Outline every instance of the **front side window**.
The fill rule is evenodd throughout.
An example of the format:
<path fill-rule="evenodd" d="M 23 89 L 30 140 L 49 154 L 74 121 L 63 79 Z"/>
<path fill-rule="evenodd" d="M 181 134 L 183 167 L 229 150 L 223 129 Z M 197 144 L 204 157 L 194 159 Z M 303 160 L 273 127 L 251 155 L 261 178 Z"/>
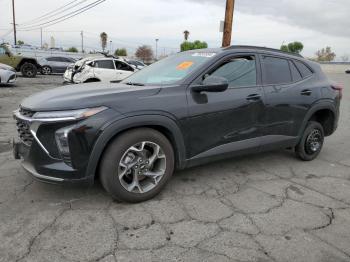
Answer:
<path fill-rule="evenodd" d="M 289 64 L 288 60 L 280 58 L 265 56 L 263 56 L 263 75 L 264 83 L 268 85 L 274 85 L 291 83 L 292 82 L 292 78 L 289 66 Z"/>
<path fill-rule="evenodd" d="M 257 86 L 257 77 L 255 57 L 253 56 L 247 56 L 245 57 L 239 57 L 233 58 L 227 61 L 213 72 L 209 75 L 222 77 L 227 79 L 229 83 L 229 87 L 240 87 Z"/>
<path fill-rule="evenodd" d="M 115 69 L 114 66 L 114 65 L 112 60 L 98 60 L 96 61 L 95 62 L 95 66 L 96 68 L 111 69 Z"/>
<path fill-rule="evenodd" d="M 115 62 L 116 69 L 119 70 L 130 71 L 134 71 L 134 69 L 130 66 L 125 63 L 124 63 L 120 61 L 115 60 L 114 62 Z"/>

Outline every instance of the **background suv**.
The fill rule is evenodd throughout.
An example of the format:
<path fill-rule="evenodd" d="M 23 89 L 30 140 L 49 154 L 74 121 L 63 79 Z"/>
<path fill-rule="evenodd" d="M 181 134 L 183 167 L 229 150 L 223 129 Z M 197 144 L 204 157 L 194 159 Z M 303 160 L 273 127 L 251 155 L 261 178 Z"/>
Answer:
<path fill-rule="evenodd" d="M 146 200 L 156 195 L 171 177 L 175 168 L 181 169 L 223 158 L 281 148 L 295 148 L 296 155 L 303 160 L 312 160 L 320 153 L 325 137 L 330 135 L 336 130 L 339 114 L 339 106 L 342 93 L 341 88 L 329 80 L 321 70 L 320 66 L 299 56 L 271 49 L 245 46 L 234 46 L 229 48 L 196 50 L 176 54 L 143 69 L 118 84 L 91 83 L 70 88 L 63 87 L 36 94 L 24 100 L 15 114 L 20 140 L 14 144 L 14 153 L 17 158 L 23 157 L 23 167 L 36 178 L 43 181 L 60 183 L 91 182 L 98 177 L 107 191 L 116 199 L 133 202 Z"/>
<path fill-rule="evenodd" d="M 10 66 L 14 68 L 17 72 L 21 72 L 24 77 L 31 77 L 29 78 L 35 77 L 37 73 L 40 68 L 40 66 L 37 62 L 37 60 L 33 58 L 25 57 L 13 54 L 8 46 L 4 44 L 0 44 L 0 63 L 2 63 Z"/>

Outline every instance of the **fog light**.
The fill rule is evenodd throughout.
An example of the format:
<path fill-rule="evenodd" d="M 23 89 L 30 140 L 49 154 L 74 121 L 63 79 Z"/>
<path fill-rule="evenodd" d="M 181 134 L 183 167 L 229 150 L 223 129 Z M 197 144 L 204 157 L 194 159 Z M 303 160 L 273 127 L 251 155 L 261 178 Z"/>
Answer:
<path fill-rule="evenodd" d="M 60 154 L 64 162 L 68 164 L 69 165 L 71 165 L 71 160 L 69 146 L 69 141 L 68 137 L 69 133 L 73 128 L 75 126 L 69 126 L 57 130 L 55 133 L 56 144 L 57 144 Z"/>

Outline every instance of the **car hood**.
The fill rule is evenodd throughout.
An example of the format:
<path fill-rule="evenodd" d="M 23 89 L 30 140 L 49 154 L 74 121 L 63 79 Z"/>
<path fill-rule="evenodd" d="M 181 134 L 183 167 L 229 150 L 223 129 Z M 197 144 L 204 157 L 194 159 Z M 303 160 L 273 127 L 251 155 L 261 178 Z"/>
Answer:
<path fill-rule="evenodd" d="M 16 70 L 12 67 L 8 65 L 1 63 L 0 64 L 0 69 L 8 70 L 13 71 L 14 71 Z"/>
<path fill-rule="evenodd" d="M 160 91 L 160 87 L 140 86 L 134 86 L 118 83 L 88 83 L 86 84 L 70 85 L 52 89 L 35 94 L 23 100 L 20 107 L 34 111 L 47 111 L 64 110 L 77 109 L 101 106 L 106 106 L 114 109 L 122 113 L 125 112 L 125 108 L 130 106 L 130 102 L 136 103 L 138 98 L 139 99 L 154 95 Z"/>

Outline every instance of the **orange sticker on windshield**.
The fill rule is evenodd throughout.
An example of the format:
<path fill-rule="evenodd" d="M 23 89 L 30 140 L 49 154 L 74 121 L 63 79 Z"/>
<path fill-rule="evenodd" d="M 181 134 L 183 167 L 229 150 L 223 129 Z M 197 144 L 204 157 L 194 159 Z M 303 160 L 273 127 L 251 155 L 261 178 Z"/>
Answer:
<path fill-rule="evenodd" d="M 176 67 L 177 70 L 184 70 L 192 66 L 193 64 L 193 62 L 191 61 L 186 61 L 184 62 L 183 62 Z"/>

